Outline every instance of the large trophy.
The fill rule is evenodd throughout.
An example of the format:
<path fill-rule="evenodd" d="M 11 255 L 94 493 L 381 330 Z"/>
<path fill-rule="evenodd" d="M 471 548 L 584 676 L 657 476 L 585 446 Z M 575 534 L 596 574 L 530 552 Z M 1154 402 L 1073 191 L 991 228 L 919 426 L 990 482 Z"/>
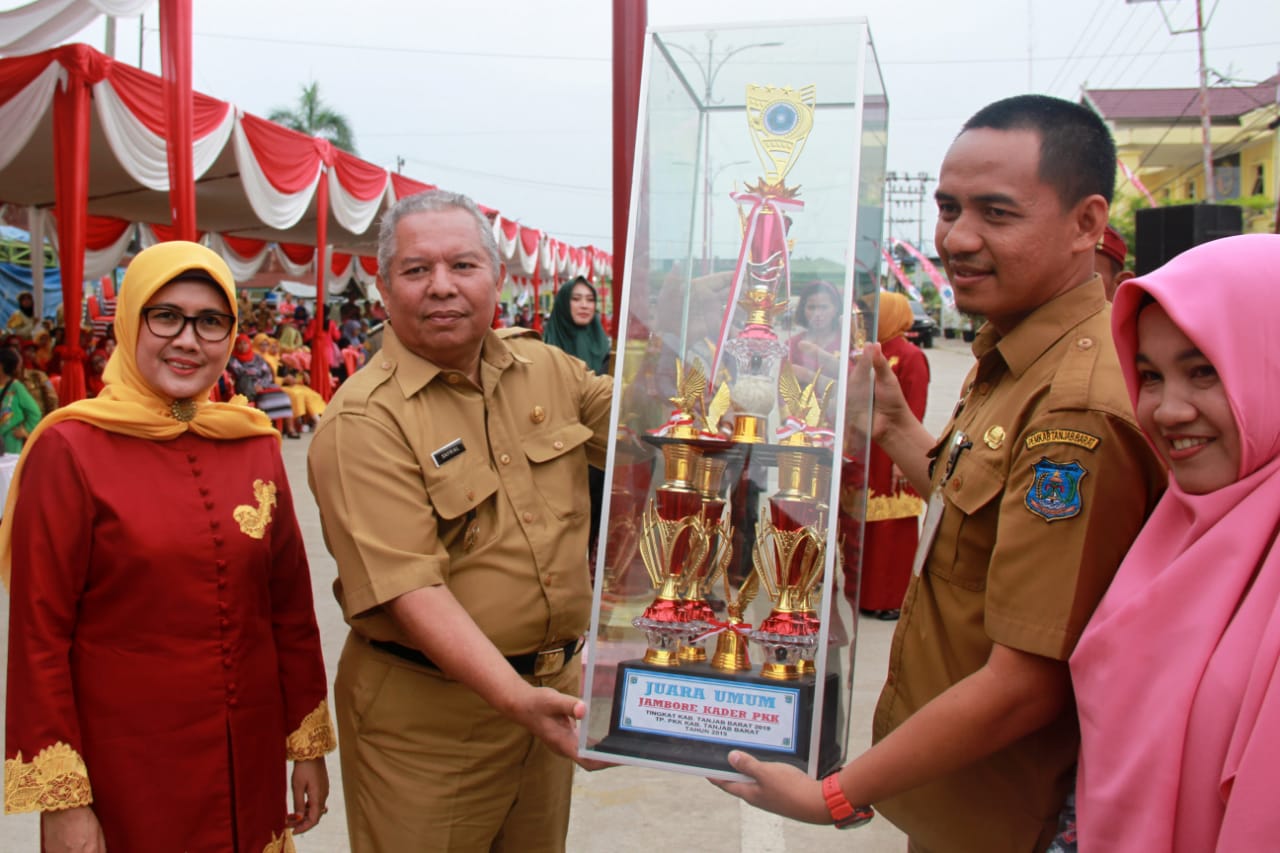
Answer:
<path fill-rule="evenodd" d="M 856 243 L 879 245 L 879 228 L 854 241 L 863 182 L 882 185 L 883 149 L 874 149 L 859 171 L 848 168 L 861 143 L 848 134 L 864 107 L 860 92 L 835 86 L 833 130 L 824 132 L 817 80 L 830 81 L 829 65 L 848 62 L 848 52 L 831 50 L 799 84 L 760 84 L 744 79 L 729 93 L 697 102 L 699 161 L 688 185 L 667 180 L 682 154 L 661 151 L 690 124 L 661 125 L 680 110 L 653 101 L 699 90 L 677 84 L 648 90 L 646 149 L 635 189 L 642 194 L 623 302 L 629 336 L 615 399 L 619 432 L 626 430 L 633 452 L 611 451 L 612 486 L 588 665 L 588 716 L 581 750 L 594 758 L 732 776 L 726 753 L 735 748 L 802 768 L 812 775 L 831 771 L 842 761 L 852 664 L 852 621 L 839 584 L 842 576 L 833 497 L 842 454 L 866 452 L 844 445 L 844 378 L 799 362 L 805 321 L 798 308 L 799 296 L 814 278 L 826 278 L 849 329 L 828 352 L 841 362 L 857 336 L 852 321 Z M 780 24 L 752 48 L 789 44 L 795 59 L 765 68 L 803 66 L 815 50 L 812 30 Z M 657 73 L 685 76 L 679 58 L 697 53 L 656 34 Z M 859 178 L 857 206 L 851 202 L 853 182 L 834 205 L 827 176 L 834 161 Z M 731 191 L 714 187 L 716 174 L 738 166 L 749 151 L 760 161 L 761 173 L 738 173 Z M 863 21 L 836 25 L 860 51 L 872 50 Z M 642 443 L 652 450 L 652 484 L 638 474 L 634 447 Z M 809 157 L 819 157 L 805 183 L 819 183 L 817 198 L 809 198 L 799 178 Z M 883 127 L 867 125 L 862 134 L 882 139 Z M 731 228 L 732 234 L 721 253 L 715 245 Z M 701 233 L 703 257 L 690 257 Z M 682 199 L 686 210 L 660 208 Z"/>

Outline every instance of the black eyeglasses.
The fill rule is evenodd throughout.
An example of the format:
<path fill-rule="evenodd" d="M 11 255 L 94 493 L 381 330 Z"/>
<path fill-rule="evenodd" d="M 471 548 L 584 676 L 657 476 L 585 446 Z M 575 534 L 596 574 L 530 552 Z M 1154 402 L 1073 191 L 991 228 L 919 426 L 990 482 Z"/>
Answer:
<path fill-rule="evenodd" d="M 163 305 L 143 309 L 141 313 L 147 327 L 152 334 L 162 338 L 176 338 L 182 333 L 188 323 L 192 324 L 196 336 L 207 342 L 219 342 L 225 340 L 235 328 L 235 317 L 229 314 L 217 312 L 203 312 L 194 316 L 187 316 L 172 308 Z"/>

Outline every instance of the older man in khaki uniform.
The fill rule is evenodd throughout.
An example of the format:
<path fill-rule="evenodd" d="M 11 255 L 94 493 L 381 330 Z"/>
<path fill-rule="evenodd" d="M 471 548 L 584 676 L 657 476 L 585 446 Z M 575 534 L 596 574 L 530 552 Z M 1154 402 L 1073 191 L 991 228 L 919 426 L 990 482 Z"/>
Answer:
<path fill-rule="evenodd" d="M 339 568 L 335 591 L 350 627 L 335 686 L 344 791 L 352 851 L 551 851 L 565 847 L 577 721 L 583 714 L 575 653 L 589 620 L 587 461 L 602 463 L 613 383 L 522 329 L 500 334 L 490 330 L 502 274 L 489 224 L 466 197 L 435 191 L 402 200 L 384 216 L 379 245 L 379 288 L 391 316 L 382 351 L 340 389 L 326 411 L 309 452 L 309 473 L 328 544 Z"/>
<path fill-rule="evenodd" d="M 1041 96 L 1022 96 L 991 104 L 970 119 L 944 159 L 936 192 L 939 214 L 935 240 L 961 309 L 988 318 L 973 347 L 977 360 L 940 442 L 914 420 L 882 355 L 874 347 L 858 368 L 875 371 L 875 438 L 930 502 L 914 573 L 891 649 L 890 669 L 874 719 L 874 746 L 819 785 L 784 767 L 734 755 L 735 766 L 758 781 L 724 785 L 755 804 L 814 822 L 852 823 L 857 803 L 873 803 L 909 835 L 912 850 L 1029 853 L 1049 846 L 1071 779 L 1079 735 L 1065 660 L 1164 485 L 1163 469 L 1135 426 L 1109 330 L 1110 309 L 1092 265 L 1114 188 L 1114 146 L 1101 119 L 1080 105 Z"/>

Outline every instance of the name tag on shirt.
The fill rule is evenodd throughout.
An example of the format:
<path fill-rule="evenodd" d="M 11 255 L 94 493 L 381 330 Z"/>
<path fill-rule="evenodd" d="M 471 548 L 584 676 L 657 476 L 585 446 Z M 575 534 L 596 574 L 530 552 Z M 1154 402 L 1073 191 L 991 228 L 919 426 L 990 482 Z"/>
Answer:
<path fill-rule="evenodd" d="M 945 501 L 941 493 L 941 488 L 935 488 L 929 500 L 926 514 L 913 563 L 912 572 L 914 576 L 919 576 L 936 537 L 943 512 Z"/>
<path fill-rule="evenodd" d="M 431 456 L 434 463 L 437 468 L 454 458 L 465 452 L 465 447 L 461 438 L 457 438 L 438 449 L 432 452 Z"/>

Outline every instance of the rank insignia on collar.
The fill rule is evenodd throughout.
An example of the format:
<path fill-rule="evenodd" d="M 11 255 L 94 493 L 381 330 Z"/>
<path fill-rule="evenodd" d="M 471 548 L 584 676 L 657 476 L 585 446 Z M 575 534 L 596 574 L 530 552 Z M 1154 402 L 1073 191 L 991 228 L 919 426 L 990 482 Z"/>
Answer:
<path fill-rule="evenodd" d="M 1068 519 L 1078 515 L 1082 508 L 1082 496 L 1080 490 L 1080 481 L 1089 472 L 1075 460 L 1068 463 L 1057 463 L 1043 457 L 1033 467 L 1034 479 L 1025 497 L 1025 504 L 1031 512 L 1049 522 Z"/>

